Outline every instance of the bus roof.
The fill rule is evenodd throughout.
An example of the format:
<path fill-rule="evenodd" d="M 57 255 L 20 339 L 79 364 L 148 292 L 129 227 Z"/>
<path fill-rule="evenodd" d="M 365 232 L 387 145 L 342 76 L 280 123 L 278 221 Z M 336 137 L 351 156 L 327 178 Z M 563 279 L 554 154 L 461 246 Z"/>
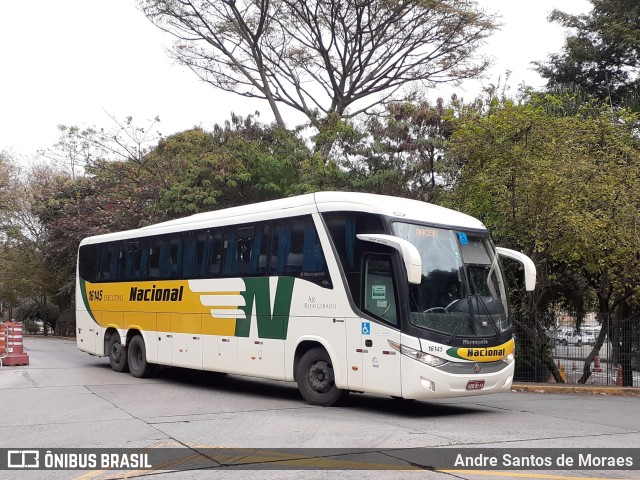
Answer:
<path fill-rule="evenodd" d="M 415 221 L 444 226 L 484 230 L 484 225 L 475 218 L 457 211 L 420 201 L 377 194 L 348 192 L 318 192 L 291 197 L 194 214 L 190 216 L 151 225 L 138 229 L 90 237 L 83 240 L 82 244 L 98 240 L 102 241 L 122 239 L 134 236 L 147 236 L 179 230 L 188 230 L 206 228 L 209 224 L 216 226 L 228 224 L 227 219 L 233 219 L 233 224 L 248 223 L 255 221 L 321 212 L 338 211 L 358 211 L 395 217 L 403 221 Z"/>
<path fill-rule="evenodd" d="M 365 193 L 341 192 L 319 192 L 314 194 L 319 211 L 354 210 L 380 214 L 401 219 L 440 225 L 483 230 L 487 228 L 477 219 L 464 213 L 421 201 L 391 196 Z"/>

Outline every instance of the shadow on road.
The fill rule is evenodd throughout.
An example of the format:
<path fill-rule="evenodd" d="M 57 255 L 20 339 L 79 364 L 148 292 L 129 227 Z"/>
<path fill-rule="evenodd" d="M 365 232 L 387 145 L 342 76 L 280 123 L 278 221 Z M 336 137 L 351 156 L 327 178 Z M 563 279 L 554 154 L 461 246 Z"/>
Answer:
<path fill-rule="evenodd" d="M 270 398 L 276 400 L 292 400 L 300 403 L 301 407 L 313 408 L 303 400 L 295 383 L 265 380 L 247 377 L 172 367 L 162 368 L 156 377 L 177 385 L 183 385 L 190 388 L 199 388 L 205 390 L 213 390 L 250 397 Z M 460 405 L 445 403 L 441 400 L 432 402 L 406 400 L 383 396 L 355 393 L 351 393 L 337 408 L 360 410 L 387 414 L 391 413 L 409 418 L 428 418 L 447 417 L 485 413 L 491 413 L 485 409 L 468 404 Z"/>

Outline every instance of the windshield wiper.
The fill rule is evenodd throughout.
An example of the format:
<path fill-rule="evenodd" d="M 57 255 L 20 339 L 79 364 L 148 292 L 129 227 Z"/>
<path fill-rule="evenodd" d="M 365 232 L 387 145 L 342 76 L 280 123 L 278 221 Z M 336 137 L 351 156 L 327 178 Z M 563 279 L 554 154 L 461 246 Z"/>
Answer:
<path fill-rule="evenodd" d="M 459 331 L 461 327 L 464 318 L 465 317 L 461 316 L 454 330 L 448 340 L 447 343 L 451 343 L 451 342 L 455 337 L 456 339 L 457 334 Z"/>
<path fill-rule="evenodd" d="M 461 312 L 461 315 L 459 320 L 456 326 L 449 339 L 448 338 L 448 343 L 451 343 L 452 340 L 457 337 L 457 335 L 463 324 L 466 318 L 464 314 L 467 313 L 468 315 L 468 310 L 470 310 L 470 305 L 469 301 L 470 301 L 469 297 L 467 297 L 467 312 Z M 473 321 L 473 315 L 471 312 L 471 321 Z M 463 302 L 463 299 L 458 300 Z M 473 310 L 472 307 L 471 310 Z"/>
<path fill-rule="evenodd" d="M 482 296 L 478 294 L 474 294 L 473 296 L 481 303 L 483 308 L 486 315 L 489 319 L 497 335 L 501 338 L 502 334 L 497 325 L 484 300 Z"/>

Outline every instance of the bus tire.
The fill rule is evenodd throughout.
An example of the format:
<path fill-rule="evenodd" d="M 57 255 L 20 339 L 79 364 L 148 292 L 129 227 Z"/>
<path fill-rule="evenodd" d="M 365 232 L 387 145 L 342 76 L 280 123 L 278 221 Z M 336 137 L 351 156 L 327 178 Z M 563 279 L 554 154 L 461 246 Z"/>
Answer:
<path fill-rule="evenodd" d="M 330 357 L 324 348 L 319 347 L 315 347 L 306 352 L 299 361 L 296 372 L 296 378 L 299 390 L 304 399 L 312 405 L 327 406 L 335 405 L 347 395 L 348 391 L 341 390 L 336 387 L 333 366 Z"/>
<path fill-rule="evenodd" d="M 129 369 L 132 376 L 139 378 L 145 378 L 153 374 L 155 365 L 148 363 L 146 359 L 146 347 L 143 339 L 141 335 L 136 335 L 129 341 L 128 352 L 128 357 Z"/>
<path fill-rule="evenodd" d="M 115 372 L 126 372 L 128 367 L 127 360 L 127 346 L 123 346 L 121 343 L 119 334 L 114 332 L 110 338 L 108 348 L 108 355 L 111 367 Z"/>

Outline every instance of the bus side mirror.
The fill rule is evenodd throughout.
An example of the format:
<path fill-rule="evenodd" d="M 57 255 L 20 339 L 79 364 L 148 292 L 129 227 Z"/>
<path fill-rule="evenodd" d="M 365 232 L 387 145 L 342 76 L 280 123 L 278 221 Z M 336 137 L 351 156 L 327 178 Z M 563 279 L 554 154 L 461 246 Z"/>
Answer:
<path fill-rule="evenodd" d="M 535 289 L 536 279 L 536 268 L 532 260 L 526 255 L 520 252 L 502 247 L 497 247 L 496 250 L 499 255 L 505 257 L 518 261 L 523 265 L 525 273 L 525 287 L 526 291 L 532 291 Z"/>
<path fill-rule="evenodd" d="M 422 268 L 420 255 L 416 247 L 408 241 L 395 236 L 382 234 L 356 234 L 357 238 L 364 241 L 381 244 L 395 249 L 400 253 L 404 263 L 409 283 L 416 284 L 420 284 L 422 279 Z"/>

